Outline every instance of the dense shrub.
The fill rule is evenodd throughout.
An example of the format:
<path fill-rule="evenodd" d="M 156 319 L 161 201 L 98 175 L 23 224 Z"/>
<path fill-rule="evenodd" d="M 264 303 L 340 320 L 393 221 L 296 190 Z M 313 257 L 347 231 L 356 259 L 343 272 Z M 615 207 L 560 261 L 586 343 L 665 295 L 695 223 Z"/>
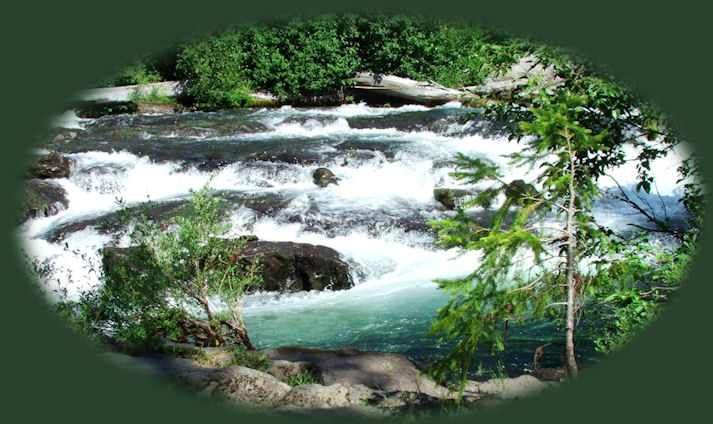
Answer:
<path fill-rule="evenodd" d="M 479 83 L 492 72 L 508 66 L 527 50 L 527 45 L 522 41 L 461 23 L 407 16 L 366 15 L 334 15 L 306 18 L 278 19 L 237 27 L 185 44 L 178 55 L 177 72 L 196 81 L 189 91 L 201 107 L 213 108 L 240 107 L 250 103 L 249 90 L 265 90 L 282 97 L 299 94 L 309 94 L 337 90 L 349 85 L 355 72 L 362 71 L 390 74 L 421 80 L 431 80 L 450 87 L 460 87 Z"/>

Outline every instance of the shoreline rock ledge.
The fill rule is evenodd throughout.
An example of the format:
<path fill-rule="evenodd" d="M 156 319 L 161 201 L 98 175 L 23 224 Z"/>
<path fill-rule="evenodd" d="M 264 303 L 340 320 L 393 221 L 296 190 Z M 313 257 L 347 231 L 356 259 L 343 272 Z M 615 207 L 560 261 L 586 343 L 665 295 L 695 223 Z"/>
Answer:
<path fill-rule="evenodd" d="M 258 352 L 270 359 L 269 368 L 264 372 L 236 365 L 223 366 L 206 366 L 189 359 L 158 355 L 145 357 L 133 357 L 113 352 L 105 354 L 119 364 L 133 366 L 140 372 L 166 378 L 171 382 L 181 384 L 198 393 L 221 399 L 236 407 L 263 412 L 342 415 L 376 418 L 387 418 L 395 414 L 427 413 L 441 410 L 444 405 L 454 401 L 457 395 L 420 373 L 420 369 L 409 359 L 399 354 L 361 351 L 351 348 L 336 350 L 327 350 L 296 347 L 282 347 Z M 497 404 L 506 399 L 517 399 L 535 394 L 557 383 L 541 381 L 529 374 L 514 378 L 494 379 L 482 382 L 469 381 L 463 394 L 464 406 L 478 408 Z M 306 370 L 315 383 L 291 386 L 287 384 L 293 378 L 302 375 Z M 221 356 L 220 348 L 203 348 L 211 350 L 213 356 Z"/>

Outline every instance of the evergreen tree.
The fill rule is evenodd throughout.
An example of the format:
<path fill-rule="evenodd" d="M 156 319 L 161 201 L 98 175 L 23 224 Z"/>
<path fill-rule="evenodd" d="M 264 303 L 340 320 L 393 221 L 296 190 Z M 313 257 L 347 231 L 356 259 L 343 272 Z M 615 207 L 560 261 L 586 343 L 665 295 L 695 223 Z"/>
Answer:
<path fill-rule="evenodd" d="M 543 96 L 538 107 L 530 109 L 535 119 L 519 124 L 525 134 L 533 136 L 522 139 L 524 149 L 511 156 L 513 165 L 529 165 L 534 172 L 531 184 L 520 180 L 505 182 L 498 169 L 482 160 L 461 155 L 457 155 L 455 178 L 472 184 L 492 180 L 493 185 L 462 206 L 490 206 L 497 197 L 505 198 L 489 227 L 479 225 L 462 208 L 454 218 L 431 223 L 439 232 L 439 243 L 446 248 L 456 247 L 480 252 L 479 265 L 469 276 L 453 280 L 438 280 L 439 285 L 450 295 L 449 303 L 440 309 L 429 334 L 441 336 L 441 340 L 457 340 L 455 346 L 445 357 L 429 366 L 426 371 L 439 381 L 460 383 L 462 389 L 477 348 L 488 348 L 492 351 L 503 349 L 503 330 L 509 322 L 542 317 L 546 314 L 559 316 L 565 323 L 566 363 L 569 376 L 577 376 L 577 366 L 574 353 L 574 337 L 577 319 L 588 293 L 594 293 L 598 284 L 608 280 L 594 278 L 607 263 L 598 259 L 608 245 L 607 234 L 595 225 L 591 212 L 592 201 L 599 195 L 595 182 L 607 168 L 589 166 L 598 157 L 606 157 L 609 164 L 621 163 L 623 155 L 604 141 L 607 136 L 605 131 L 595 134 L 577 121 L 584 99 L 565 91 L 554 97 Z"/>

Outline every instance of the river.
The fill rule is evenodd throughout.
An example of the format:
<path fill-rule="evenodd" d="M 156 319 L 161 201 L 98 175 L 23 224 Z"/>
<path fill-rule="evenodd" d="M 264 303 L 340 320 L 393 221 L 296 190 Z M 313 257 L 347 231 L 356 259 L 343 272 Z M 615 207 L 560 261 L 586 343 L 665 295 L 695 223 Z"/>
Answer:
<path fill-rule="evenodd" d="M 434 188 L 460 187 L 448 173 L 454 170 L 449 161 L 458 152 L 484 157 L 504 167 L 507 179 L 527 178 L 528 170 L 512 167 L 501 155 L 517 151 L 520 147 L 500 130 L 503 124 L 480 119 L 475 111 L 456 102 L 436 107 L 409 105 L 393 108 L 374 108 L 361 103 L 328 108 L 288 107 L 156 115 L 121 115 L 81 121 L 78 138 L 57 148 L 73 161 L 70 178 L 54 180 L 68 192 L 69 207 L 54 216 L 33 219 L 19 228 L 23 247 L 31 257 L 52 261 L 56 272 L 44 287 L 51 301 L 59 285 L 71 297 L 100 280 L 90 267 L 100 264 L 96 250 L 110 242 L 112 235 L 102 233 L 96 223 L 118 209 L 117 198 L 129 205 L 151 200 L 164 205 L 180 201 L 191 190 L 210 184 L 228 200 L 234 235 L 253 234 L 263 240 L 301 242 L 325 245 L 337 250 L 349 267 L 356 286 L 346 291 L 301 292 L 292 294 L 256 293 L 245 298 L 244 318 L 252 340 L 258 349 L 292 345 L 320 348 L 352 348 L 401 353 L 422 364 L 438 357 L 448 346 L 425 334 L 438 308 L 448 300 L 432 280 L 466 275 L 477 265 L 477 256 L 439 249 L 433 232 L 426 223 L 454 214 L 434 199 Z M 485 354 L 479 358 L 489 370 L 501 361 L 508 373 L 517 374 L 527 367 L 537 346 L 558 341 L 553 323 L 535 323 L 509 330 L 507 351 L 496 359 Z M 676 155 L 652 163 L 654 173 L 661 182 L 657 188 L 668 214 L 680 221 L 683 213 L 677 202 L 682 190 L 675 181 Z M 625 232 L 630 222 L 645 224 L 632 210 L 608 198 L 598 202 L 595 211 L 599 221 Z M 340 182 L 323 188 L 314 185 L 312 174 L 317 167 L 329 168 Z M 600 359 L 584 335 L 578 341 L 579 363 L 592 363 Z M 634 185 L 636 173 L 633 163 L 615 171 L 618 182 L 626 186 Z M 554 366 L 560 362 L 561 348 L 550 347 L 540 362 Z M 263 208 L 246 207 L 250 202 L 265 204 Z"/>

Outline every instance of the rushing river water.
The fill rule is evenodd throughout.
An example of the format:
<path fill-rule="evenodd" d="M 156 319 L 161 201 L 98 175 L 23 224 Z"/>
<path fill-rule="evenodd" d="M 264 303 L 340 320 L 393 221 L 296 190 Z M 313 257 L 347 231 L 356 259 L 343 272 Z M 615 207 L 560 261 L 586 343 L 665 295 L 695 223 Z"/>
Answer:
<path fill-rule="evenodd" d="M 261 240 L 305 242 L 333 247 L 349 265 L 356 286 L 346 291 L 303 292 L 291 294 L 256 293 L 245 300 L 245 319 L 252 341 L 259 349 L 291 345 L 320 348 L 353 348 L 402 353 L 417 361 L 433 361 L 446 347 L 424 336 L 437 310 L 448 299 L 431 280 L 465 275 L 474 269 L 478 258 L 472 253 L 461 255 L 435 247 L 435 237 L 427 222 L 454 214 L 434 200 L 433 188 L 459 186 L 449 174 L 453 169 L 449 161 L 458 152 L 484 157 L 505 166 L 507 179 L 527 178 L 527 170 L 512 167 L 500 156 L 520 148 L 499 132 L 501 124 L 469 118 L 475 111 L 454 103 L 438 107 L 406 106 L 395 108 L 374 108 L 361 104 L 327 108 L 250 109 L 209 113 L 201 112 L 170 115 L 128 115 L 108 117 L 84 122 L 78 137 L 58 149 L 73 160 L 70 178 L 55 180 L 68 192 L 69 208 L 54 216 L 32 220 L 20 227 L 24 246 L 30 255 L 40 259 L 51 258 L 58 271 L 47 290 L 50 295 L 59 280 L 71 297 L 82 289 L 98 282 L 86 263 L 99 264 L 96 250 L 109 242 L 111 235 L 100 232 L 96 223 L 118 209 L 117 198 L 130 205 L 149 199 L 168 206 L 208 183 L 229 200 L 235 234 L 256 234 Z M 531 361 L 535 347 L 554 340 L 552 324 L 533 324 L 510 331 L 507 352 L 500 358 L 510 373 L 520 372 Z M 680 190 L 675 183 L 676 156 L 654 163 L 654 173 L 668 184 L 657 187 L 671 217 L 679 220 L 682 213 L 676 202 Z M 614 201 L 600 201 L 595 208 L 601 222 L 623 230 L 638 217 Z M 339 179 L 339 184 L 320 188 L 313 183 L 312 172 L 319 167 L 328 167 Z M 632 165 L 615 171 L 618 182 L 632 185 L 636 174 Z M 589 342 L 578 340 L 580 362 L 597 360 Z M 560 362 L 561 348 L 551 347 L 541 361 L 552 365 Z M 483 355 L 487 367 L 496 360 Z"/>

